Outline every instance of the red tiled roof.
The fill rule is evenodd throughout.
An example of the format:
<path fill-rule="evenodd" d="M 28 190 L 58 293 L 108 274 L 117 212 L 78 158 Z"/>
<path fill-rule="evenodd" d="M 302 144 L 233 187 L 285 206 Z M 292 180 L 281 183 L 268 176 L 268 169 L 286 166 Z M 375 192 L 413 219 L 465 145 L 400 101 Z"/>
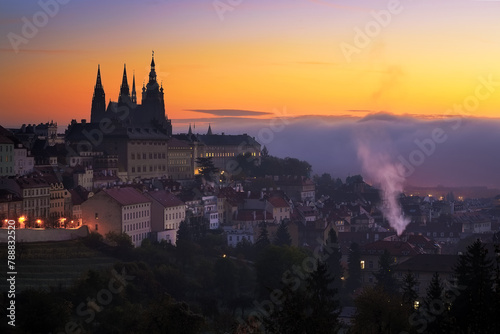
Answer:
<path fill-rule="evenodd" d="M 21 178 L 17 178 L 16 181 L 20 187 L 20 188 L 24 189 L 25 188 L 35 188 L 48 187 L 50 186 L 44 179 L 40 178 L 35 178 L 31 177 L 27 178 L 23 177 Z"/>
<path fill-rule="evenodd" d="M 266 216 L 264 218 L 264 211 L 262 210 L 239 210 L 236 217 L 235 221 L 263 221 L 274 220 L 272 213 L 268 212 L 266 212 Z M 254 215 L 255 212 L 255 217 Z"/>
<path fill-rule="evenodd" d="M 272 197 L 268 199 L 268 203 L 269 201 L 271 205 L 276 208 L 283 207 L 288 207 L 290 206 L 283 198 L 279 197 Z"/>
<path fill-rule="evenodd" d="M 375 242 L 367 244 L 363 246 L 363 250 L 364 254 L 382 254 L 385 249 L 393 256 L 412 256 L 423 253 L 413 245 L 407 242 L 395 241 L 384 241 L 380 240 Z"/>
<path fill-rule="evenodd" d="M 166 207 L 173 207 L 185 205 L 186 204 L 173 194 L 163 190 L 164 191 L 151 191 L 147 193 L 145 193 L 146 196 L 151 198 L 155 200 L 163 206 Z"/>
<path fill-rule="evenodd" d="M 128 187 L 126 188 L 120 188 L 104 189 L 103 191 L 122 205 L 128 205 L 145 203 L 149 203 L 152 201 L 139 191 L 134 188 Z"/>

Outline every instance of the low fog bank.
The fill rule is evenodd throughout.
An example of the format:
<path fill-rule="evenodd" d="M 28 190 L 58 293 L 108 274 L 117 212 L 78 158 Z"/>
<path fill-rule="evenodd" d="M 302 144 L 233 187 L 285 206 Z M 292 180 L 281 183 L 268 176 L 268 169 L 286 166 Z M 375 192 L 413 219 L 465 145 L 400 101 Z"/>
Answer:
<path fill-rule="evenodd" d="M 359 144 L 361 138 L 370 154 L 398 167 L 405 184 L 428 186 L 442 185 L 451 186 L 483 186 L 500 188 L 500 119 L 463 118 L 459 117 L 433 120 L 379 113 L 369 115 L 363 118 L 311 116 L 288 119 L 258 120 L 249 118 L 237 121 L 233 118 L 227 119 L 212 119 L 212 128 L 215 133 L 248 133 L 268 148 L 270 154 L 281 157 L 289 156 L 308 161 L 313 167 L 313 174 L 329 173 L 333 176 L 344 178 L 349 175 L 362 173 L 369 182 L 378 182 L 370 179 L 375 173 L 369 173 L 370 168 L 377 168 L 377 163 L 372 166 L 366 161 L 364 167 L 359 155 Z"/>

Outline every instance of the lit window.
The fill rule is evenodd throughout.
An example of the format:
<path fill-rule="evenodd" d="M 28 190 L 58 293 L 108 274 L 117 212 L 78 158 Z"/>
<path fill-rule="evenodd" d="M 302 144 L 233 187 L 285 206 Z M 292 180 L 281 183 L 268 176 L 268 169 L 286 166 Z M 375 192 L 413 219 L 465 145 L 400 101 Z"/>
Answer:
<path fill-rule="evenodd" d="M 360 263 L 361 269 L 365 269 L 365 261 L 360 261 Z"/>

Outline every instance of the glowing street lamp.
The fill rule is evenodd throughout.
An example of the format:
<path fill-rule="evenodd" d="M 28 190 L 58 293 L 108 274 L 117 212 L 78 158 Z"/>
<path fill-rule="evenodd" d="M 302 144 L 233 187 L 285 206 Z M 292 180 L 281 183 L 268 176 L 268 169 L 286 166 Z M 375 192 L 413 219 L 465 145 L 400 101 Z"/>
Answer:
<path fill-rule="evenodd" d="M 42 221 L 43 220 L 37 219 L 36 222 L 36 226 L 37 228 L 41 227 Z"/>
<path fill-rule="evenodd" d="M 25 227 L 25 223 L 23 222 L 27 219 L 26 218 L 25 216 L 22 216 L 18 218 L 19 226 L 20 228 L 24 228 Z"/>

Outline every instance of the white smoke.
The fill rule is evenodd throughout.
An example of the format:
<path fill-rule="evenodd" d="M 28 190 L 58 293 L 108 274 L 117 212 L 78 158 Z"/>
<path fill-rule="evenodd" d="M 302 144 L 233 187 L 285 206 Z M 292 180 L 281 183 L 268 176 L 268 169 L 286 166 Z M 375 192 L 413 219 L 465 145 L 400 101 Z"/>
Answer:
<path fill-rule="evenodd" d="M 398 235 L 401 235 L 410 221 L 409 219 L 404 217 L 398 199 L 399 195 L 403 192 L 403 187 L 405 180 L 403 176 L 402 167 L 399 163 L 394 163 L 388 152 L 391 148 L 386 144 L 378 142 L 381 138 L 376 138 L 369 136 L 365 132 L 358 135 L 357 149 L 358 157 L 361 161 L 364 175 L 374 183 L 380 186 L 382 193 L 383 204 L 381 208 L 384 215 L 388 220 L 391 227 L 395 229 Z"/>

